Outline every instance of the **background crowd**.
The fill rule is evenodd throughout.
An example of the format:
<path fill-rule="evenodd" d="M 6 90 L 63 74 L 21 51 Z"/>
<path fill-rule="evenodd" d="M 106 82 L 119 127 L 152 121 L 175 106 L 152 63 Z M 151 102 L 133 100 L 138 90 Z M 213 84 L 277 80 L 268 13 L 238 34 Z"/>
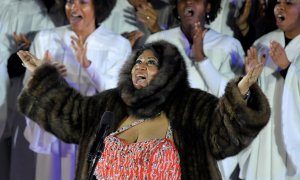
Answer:
<path fill-rule="evenodd" d="M 74 179 L 77 145 L 64 143 L 42 129 L 28 118 L 19 113 L 17 107 L 17 97 L 31 75 L 22 65 L 16 54 L 17 50 L 29 50 L 39 58 L 59 66 L 64 73 L 67 83 L 83 95 L 90 96 L 107 89 L 116 87 L 120 68 L 133 50 L 144 43 L 159 40 L 165 40 L 177 46 L 184 59 L 188 73 L 188 80 L 191 87 L 201 89 L 219 97 L 224 94 L 225 87 L 230 79 L 246 73 L 251 63 L 245 56 L 253 55 L 266 60 L 262 74 L 258 80 L 259 85 L 268 98 L 271 108 L 271 117 L 269 122 L 249 146 L 237 155 L 218 161 L 219 168 L 223 179 L 271 179 L 300 179 L 300 108 L 300 1 L 296 0 L 203 0 L 209 4 L 204 6 L 202 0 L 118 0 L 114 1 L 88 0 L 2 0 L 0 12 L 0 180 L 37 179 L 53 179 L 58 180 Z"/>

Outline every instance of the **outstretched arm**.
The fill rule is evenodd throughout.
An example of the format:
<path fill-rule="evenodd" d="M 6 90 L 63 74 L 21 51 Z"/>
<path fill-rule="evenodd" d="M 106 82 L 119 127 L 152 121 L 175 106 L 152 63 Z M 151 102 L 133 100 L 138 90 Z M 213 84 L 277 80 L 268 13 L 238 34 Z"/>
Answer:
<path fill-rule="evenodd" d="M 256 83 L 257 80 L 262 71 L 263 63 L 258 63 L 256 56 L 255 49 L 253 49 L 249 51 L 248 50 L 247 59 L 250 62 L 247 74 L 239 81 L 231 81 L 226 87 L 224 96 L 219 99 L 218 106 L 215 110 L 208 132 L 208 139 L 212 152 L 216 158 L 223 158 L 238 153 L 243 148 L 249 145 L 262 128 L 267 124 L 270 116 L 270 109 L 267 99 Z M 244 96 L 250 91 L 250 96 L 246 100 Z"/>
<path fill-rule="evenodd" d="M 89 97 L 83 97 L 75 90 L 69 86 L 59 72 L 58 68 L 50 64 L 37 59 L 36 57 L 28 52 L 22 51 L 18 53 L 24 64 L 32 73 L 32 77 L 27 86 L 22 92 L 19 97 L 19 108 L 21 112 L 36 122 L 42 127 L 64 141 L 70 143 L 78 143 L 84 132 L 89 128 L 93 128 L 96 126 L 97 120 L 100 120 L 101 114 L 104 110 L 105 106 L 99 97 L 100 95 Z M 101 102 L 103 106 L 100 107 Z"/>

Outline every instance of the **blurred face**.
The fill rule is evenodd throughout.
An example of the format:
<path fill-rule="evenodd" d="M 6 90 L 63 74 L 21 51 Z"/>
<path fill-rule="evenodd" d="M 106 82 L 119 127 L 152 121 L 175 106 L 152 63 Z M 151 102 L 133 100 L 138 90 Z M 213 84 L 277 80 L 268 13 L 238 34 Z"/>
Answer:
<path fill-rule="evenodd" d="M 144 88 L 148 86 L 149 86 L 150 82 L 154 79 L 157 74 L 159 70 L 159 63 L 158 59 L 154 56 L 154 53 L 150 50 L 145 50 L 137 59 L 134 66 L 133 67 L 131 72 L 132 76 L 132 81 L 135 88 L 138 89 Z"/>
<path fill-rule="evenodd" d="M 276 19 L 276 23 L 279 29 L 280 29 L 285 32 L 285 34 L 287 37 L 292 39 L 300 33 L 300 1 L 298 0 L 277 0 L 277 3 L 274 9 L 274 14 Z"/>
<path fill-rule="evenodd" d="M 95 20 L 96 22 L 95 16 L 93 0 L 67 0 L 65 7 L 66 14 L 69 22 L 73 31 L 77 34 L 81 34 L 82 33 L 86 34 L 87 33 L 89 34 L 95 30 Z"/>
<path fill-rule="evenodd" d="M 207 6 L 207 0 L 179 0 L 177 4 L 177 9 L 179 17 L 180 15 L 181 24 L 184 29 L 189 29 L 195 26 L 194 25 L 194 24 L 200 21 L 202 27 L 205 23 L 205 16 L 207 11 L 208 13 Z"/>

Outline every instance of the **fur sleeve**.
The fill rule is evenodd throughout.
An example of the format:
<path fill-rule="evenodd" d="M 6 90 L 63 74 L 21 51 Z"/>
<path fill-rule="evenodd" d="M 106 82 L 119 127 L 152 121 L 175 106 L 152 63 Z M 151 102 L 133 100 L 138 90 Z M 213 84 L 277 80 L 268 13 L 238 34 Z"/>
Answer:
<path fill-rule="evenodd" d="M 225 94 L 220 99 L 217 107 L 214 114 L 215 118 L 210 122 L 208 136 L 211 150 L 214 155 L 218 158 L 224 158 L 228 156 L 233 155 L 237 153 L 242 149 L 249 145 L 259 132 L 267 123 L 269 119 L 270 115 L 270 108 L 267 99 L 256 83 L 250 89 L 251 96 L 247 101 L 243 99 L 237 86 L 238 78 L 229 82 L 225 90 Z"/>
<path fill-rule="evenodd" d="M 38 68 L 29 82 L 27 88 L 22 91 L 18 99 L 19 111 L 30 118 L 42 127 L 64 141 L 70 143 L 78 143 L 79 140 L 82 134 L 82 128 L 85 127 L 84 123 L 87 123 L 91 115 L 96 112 L 91 113 L 93 110 L 93 106 L 91 102 L 93 98 L 82 97 L 79 93 L 70 87 L 68 85 L 62 76 L 61 76 L 53 65 L 45 64 Z M 98 116 L 94 114 L 95 120 Z"/>

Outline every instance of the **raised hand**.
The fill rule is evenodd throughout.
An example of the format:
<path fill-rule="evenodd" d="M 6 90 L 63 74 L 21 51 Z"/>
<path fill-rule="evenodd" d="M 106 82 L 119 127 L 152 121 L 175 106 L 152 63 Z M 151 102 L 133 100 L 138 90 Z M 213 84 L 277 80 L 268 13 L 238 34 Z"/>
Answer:
<path fill-rule="evenodd" d="M 158 15 L 156 11 L 151 4 L 152 3 L 144 3 L 137 7 L 137 16 L 139 21 L 140 21 L 153 33 L 161 31 L 161 29 L 159 25 L 158 24 Z"/>
<path fill-rule="evenodd" d="M 289 65 L 290 63 L 288 59 L 285 51 L 283 47 L 277 42 L 273 40 L 273 41 L 270 42 L 270 51 L 269 53 L 272 58 L 273 62 L 277 65 L 282 69 L 286 69 Z"/>
<path fill-rule="evenodd" d="M 19 56 L 23 63 L 23 67 L 24 66 L 32 73 L 41 65 L 45 62 L 41 60 L 40 60 L 35 56 L 29 52 L 27 51 L 26 51 L 21 50 L 17 52 L 18 57 Z"/>
<path fill-rule="evenodd" d="M 29 49 L 30 45 L 31 45 L 31 41 L 23 34 L 22 33 L 18 34 L 15 32 L 14 31 L 13 36 L 16 46 L 16 48 L 19 50 L 24 50 Z"/>
<path fill-rule="evenodd" d="M 246 74 L 238 84 L 239 89 L 242 95 L 244 95 L 248 93 L 250 87 L 255 83 L 257 82 L 257 80 L 262 72 L 265 61 L 265 56 L 262 56 L 260 62 L 258 61 L 257 52 L 255 48 L 251 47 L 247 52 L 246 60 L 245 65 Z"/>
<path fill-rule="evenodd" d="M 246 35 L 249 29 L 248 19 L 249 17 L 252 5 L 252 0 L 246 0 L 245 5 L 243 11 L 243 12 L 238 19 L 236 23 L 239 29 L 243 35 Z"/>
<path fill-rule="evenodd" d="M 81 64 L 82 67 L 87 68 L 90 66 L 91 62 L 91 61 L 88 60 L 86 55 L 87 49 L 87 43 L 84 43 L 84 41 L 81 36 L 78 38 L 74 36 L 71 36 L 71 45 L 72 47 L 75 51 L 77 61 Z"/>
<path fill-rule="evenodd" d="M 245 58 L 245 72 L 248 73 L 252 67 L 253 66 L 257 64 L 259 64 L 259 62 L 257 56 L 257 51 L 254 47 L 250 47 L 247 51 L 247 56 Z M 263 58 L 262 57 L 261 61 L 264 65 L 265 61 L 265 58 Z M 266 57 L 266 55 L 263 55 L 263 57 Z"/>
<path fill-rule="evenodd" d="M 206 31 L 207 33 L 207 28 L 206 30 L 203 26 L 202 27 L 200 22 L 196 23 L 195 22 L 194 28 L 192 34 L 193 41 L 192 50 L 190 56 L 192 59 L 199 62 L 205 59 L 205 56 L 203 48 L 203 41 Z"/>

